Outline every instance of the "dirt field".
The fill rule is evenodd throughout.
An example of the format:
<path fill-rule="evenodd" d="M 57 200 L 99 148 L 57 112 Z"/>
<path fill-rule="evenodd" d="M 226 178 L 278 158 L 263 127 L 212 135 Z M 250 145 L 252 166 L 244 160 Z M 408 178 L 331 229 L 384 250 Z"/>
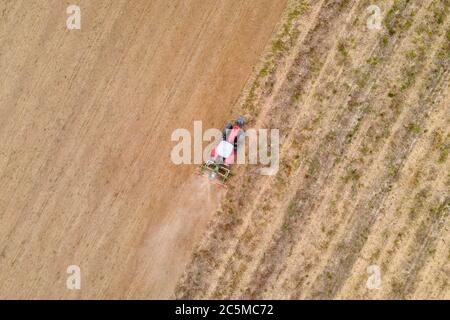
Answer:
<path fill-rule="evenodd" d="M 67 1 L 0 1 L 0 225 L 0 298 L 53 298 L 57 299 L 146 298 L 420 299 L 450 298 L 450 71 L 450 2 L 446 0 L 302 0 L 78 1 L 81 11 L 81 30 L 66 30 Z M 276 176 L 260 176 L 259 165 L 236 165 L 227 192 L 193 175 L 194 166 L 176 166 L 170 161 L 171 134 L 177 127 L 192 130 L 193 120 L 203 120 L 203 128 L 221 128 L 227 120 L 243 113 L 249 121 L 248 127 L 280 130 L 280 168 Z M 66 289 L 68 265 L 81 267 L 81 290 Z M 369 5 L 378 5 L 382 16 L 381 29 L 368 29 Z M 377 286 L 373 288 L 373 270 L 380 270 Z"/>
<path fill-rule="evenodd" d="M 237 113 L 245 113 L 251 120 L 250 125 L 259 128 L 280 128 L 281 138 L 280 154 L 281 164 L 278 174 L 272 177 L 260 176 L 256 166 L 240 167 L 220 210 L 215 214 L 184 275 L 177 285 L 176 298 L 187 298 L 380 299 L 450 299 L 450 160 L 450 96 L 449 81 L 450 24 L 448 0 L 330 1 L 292 0 L 289 4 L 278 32 L 235 109 Z M 372 4 L 379 5 L 383 22 L 380 30 L 368 30 L 367 23 L 370 13 L 366 9 Z M 380 282 L 374 287 L 372 282 L 373 268 L 380 270 Z"/>
<path fill-rule="evenodd" d="M 194 120 L 202 120 L 205 128 L 223 126 L 270 38 L 285 6 L 285 0 L 223 0 L 152 0 L 76 1 L 81 10 L 81 30 L 66 30 L 68 0 L 0 1 L 0 169 L 0 298 L 173 298 L 173 290 L 208 222 L 218 208 L 223 192 L 192 178 L 193 166 L 173 166 L 169 157 L 173 143 L 169 138 L 175 128 L 191 129 Z M 66 285 L 68 265 L 78 265 L 81 269 L 81 290 L 67 290 Z"/>

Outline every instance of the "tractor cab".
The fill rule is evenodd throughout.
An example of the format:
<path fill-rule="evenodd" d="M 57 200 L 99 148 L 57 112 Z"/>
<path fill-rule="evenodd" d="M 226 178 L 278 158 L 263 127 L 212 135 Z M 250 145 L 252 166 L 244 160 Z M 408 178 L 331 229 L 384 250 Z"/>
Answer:
<path fill-rule="evenodd" d="M 221 157 L 226 158 L 230 157 L 235 149 L 234 146 L 234 145 L 227 141 L 222 140 L 217 146 L 215 149 L 214 155 L 215 154 Z"/>
<path fill-rule="evenodd" d="M 244 121 L 243 117 L 239 117 L 235 122 L 235 124 L 228 123 L 223 131 L 222 140 L 218 145 L 211 150 L 211 158 L 217 163 L 224 164 L 228 166 L 233 163 L 237 153 L 238 143 L 238 139 L 243 133 L 242 125 L 244 125 Z"/>

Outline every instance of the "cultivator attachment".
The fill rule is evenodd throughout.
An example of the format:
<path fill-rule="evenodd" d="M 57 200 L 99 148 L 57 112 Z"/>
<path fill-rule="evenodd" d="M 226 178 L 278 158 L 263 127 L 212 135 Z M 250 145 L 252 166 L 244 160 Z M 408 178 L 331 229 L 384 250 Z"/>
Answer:
<path fill-rule="evenodd" d="M 225 186 L 225 184 L 228 179 L 231 175 L 231 170 L 227 167 L 225 165 L 216 163 L 212 160 L 208 160 L 203 164 L 201 166 L 199 172 L 200 175 L 206 177 L 212 182 L 214 182 L 223 186 Z"/>

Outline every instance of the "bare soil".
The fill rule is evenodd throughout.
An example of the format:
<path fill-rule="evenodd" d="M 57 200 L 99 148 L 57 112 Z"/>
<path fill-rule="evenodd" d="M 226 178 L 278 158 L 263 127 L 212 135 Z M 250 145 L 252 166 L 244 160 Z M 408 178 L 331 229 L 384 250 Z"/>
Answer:
<path fill-rule="evenodd" d="M 173 130 L 179 128 L 191 129 L 194 120 L 202 120 L 205 128 L 221 128 L 231 115 L 231 110 L 273 32 L 285 5 L 285 0 L 235 1 L 198 0 L 186 1 L 145 0 L 125 1 L 82 0 L 77 2 L 81 9 L 81 30 L 66 30 L 66 1 L 53 0 L 41 1 L 0 1 L 0 176 L 0 298 L 86 299 L 91 298 L 170 298 L 196 243 L 206 228 L 206 223 L 218 208 L 222 191 L 215 191 L 192 178 L 193 166 L 175 166 L 170 160 L 170 151 L 174 144 L 170 139 Z M 70 264 L 81 267 L 81 290 L 66 289 L 66 269 Z"/>

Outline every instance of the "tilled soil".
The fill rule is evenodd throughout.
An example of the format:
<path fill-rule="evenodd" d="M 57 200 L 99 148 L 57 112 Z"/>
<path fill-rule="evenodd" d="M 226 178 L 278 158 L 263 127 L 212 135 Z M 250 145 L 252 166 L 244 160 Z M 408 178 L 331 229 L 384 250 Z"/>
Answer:
<path fill-rule="evenodd" d="M 285 6 L 286 1 L 194 0 L 189 1 L 141 0 L 77 0 L 81 12 L 81 30 L 67 30 L 66 25 L 68 2 L 57 0 L 0 1 L 0 298 L 70 298 L 170 298 L 196 243 L 219 205 L 222 193 L 191 179 L 194 166 L 176 166 L 170 161 L 171 134 L 177 127 L 192 130 L 193 120 L 202 120 L 204 128 L 221 128 L 231 115 L 231 109 L 269 40 Z M 66 289 L 67 268 L 70 264 L 81 267 L 81 290 Z"/>

